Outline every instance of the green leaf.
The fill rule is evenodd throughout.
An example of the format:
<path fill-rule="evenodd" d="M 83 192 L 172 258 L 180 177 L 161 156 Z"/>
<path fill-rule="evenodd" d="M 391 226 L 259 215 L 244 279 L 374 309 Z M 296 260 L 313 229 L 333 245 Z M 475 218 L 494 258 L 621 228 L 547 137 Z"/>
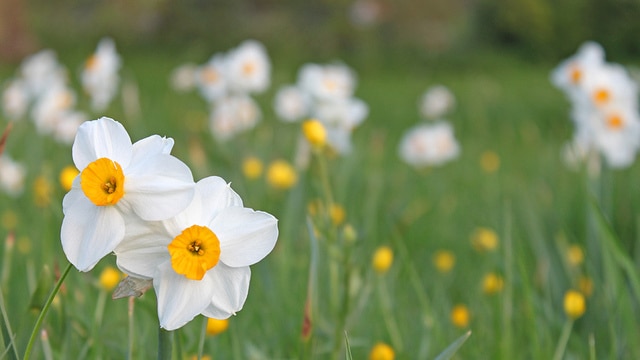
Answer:
<path fill-rule="evenodd" d="M 447 360 L 452 358 L 453 356 L 463 344 L 471 335 L 471 329 L 464 334 L 452 343 L 442 352 L 434 360 Z"/>

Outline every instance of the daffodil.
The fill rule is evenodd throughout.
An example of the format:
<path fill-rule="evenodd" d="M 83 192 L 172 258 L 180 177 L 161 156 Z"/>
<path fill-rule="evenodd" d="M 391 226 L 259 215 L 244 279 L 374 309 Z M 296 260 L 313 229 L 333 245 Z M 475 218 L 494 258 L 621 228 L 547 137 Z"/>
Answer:
<path fill-rule="evenodd" d="M 167 219 L 174 216 L 188 206 L 193 197 L 194 184 L 191 172 L 185 164 L 169 154 L 174 140 L 154 135 L 132 144 L 130 137 L 122 125 L 112 119 L 104 118 L 83 123 L 78 130 L 72 149 L 74 163 L 80 174 L 74 179 L 72 187 L 63 200 L 64 217 L 61 229 L 61 239 L 64 252 L 71 263 L 81 271 L 91 270 L 101 258 L 113 251 L 124 238 L 125 228 L 125 218 L 136 217 L 149 221 Z"/>
<path fill-rule="evenodd" d="M 158 314 L 161 327 L 170 330 L 180 328 L 199 314 L 216 319 L 225 319 L 241 310 L 248 294 L 250 275 L 250 266 L 263 259 L 274 247 L 278 236 L 277 219 L 270 214 L 243 207 L 242 200 L 222 178 L 208 177 L 196 183 L 194 201 L 182 212 L 172 219 L 160 222 L 131 222 L 127 227 L 126 239 L 115 250 L 118 266 L 126 273 L 137 278 L 152 279 L 158 302 Z"/>

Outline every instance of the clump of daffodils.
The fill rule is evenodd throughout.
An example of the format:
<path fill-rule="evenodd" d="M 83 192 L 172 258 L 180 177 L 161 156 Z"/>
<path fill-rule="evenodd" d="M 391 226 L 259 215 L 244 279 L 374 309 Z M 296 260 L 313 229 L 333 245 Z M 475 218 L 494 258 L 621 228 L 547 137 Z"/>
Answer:
<path fill-rule="evenodd" d="M 455 137 L 452 125 L 442 117 L 454 107 L 455 98 L 449 89 L 442 85 L 438 85 L 430 88 L 423 94 L 419 102 L 419 111 L 423 119 L 428 121 L 416 125 L 405 132 L 398 146 L 398 152 L 401 159 L 408 164 L 417 168 L 442 165 L 457 158 L 460 152 L 460 147 Z"/>
<path fill-rule="evenodd" d="M 236 135 L 254 128 L 262 118 L 262 113 L 258 105 L 251 95 L 261 93 L 267 90 L 270 85 L 271 77 L 271 62 L 263 44 L 255 40 L 247 40 L 225 53 L 214 53 L 207 62 L 201 65 L 185 64 L 178 66 L 171 75 L 171 85 L 178 91 L 185 91 L 195 88 L 210 105 L 209 126 L 213 135 L 217 140 L 224 141 L 232 138 Z"/>
<path fill-rule="evenodd" d="M 577 53 L 563 61 L 551 73 L 551 82 L 564 92 L 571 104 L 571 118 L 575 127 L 574 137 L 564 148 L 564 158 L 571 166 L 585 161 L 589 154 L 597 153 L 603 156 L 609 166 L 615 168 L 625 168 L 632 164 L 640 147 L 640 116 L 638 112 L 638 87 L 622 65 L 606 62 L 603 48 L 598 43 L 586 42 L 578 49 Z"/>
<path fill-rule="evenodd" d="M 171 330 L 181 327 L 199 314 L 218 319 L 225 319 L 241 310 L 248 294 L 250 266 L 264 258 L 275 246 L 278 233 L 276 218 L 269 214 L 244 207 L 241 199 L 222 178 L 211 176 L 194 183 L 190 169 L 181 161 L 170 154 L 174 143 L 172 139 L 153 135 L 133 143 L 121 123 L 108 118 L 103 118 L 81 124 L 72 149 L 74 163 L 79 172 L 63 201 L 64 217 L 61 230 L 62 247 L 69 261 L 80 271 L 89 271 L 106 255 L 115 252 L 119 269 L 129 276 L 125 281 L 146 281 L 153 284 L 158 302 L 158 313 L 161 327 Z"/>
<path fill-rule="evenodd" d="M 326 135 L 322 136 L 324 142 L 339 154 L 345 154 L 351 151 L 351 134 L 368 116 L 369 108 L 365 102 L 354 96 L 357 83 L 355 72 L 345 64 L 339 63 L 326 64 L 322 65 L 310 63 L 302 66 L 298 72 L 296 85 L 289 84 L 281 87 L 276 94 L 274 101 L 275 112 L 282 121 L 289 122 L 298 122 L 304 119 L 313 118 L 323 125 Z M 312 144 L 320 139 L 309 139 L 307 130 L 303 130 Z"/>

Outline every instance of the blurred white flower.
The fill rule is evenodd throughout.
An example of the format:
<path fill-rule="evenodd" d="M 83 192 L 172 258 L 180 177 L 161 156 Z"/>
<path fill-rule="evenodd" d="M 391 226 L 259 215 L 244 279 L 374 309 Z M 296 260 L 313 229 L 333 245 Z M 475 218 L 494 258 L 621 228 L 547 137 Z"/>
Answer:
<path fill-rule="evenodd" d="M 460 149 L 457 140 L 455 139 L 452 126 L 447 122 L 441 121 L 431 124 L 420 124 L 408 130 L 402 138 L 399 147 L 399 154 L 401 159 L 410 165 L 416 167 L 420 167 L 441 165 L 454 159 L 459 155 Z"/>
<path fill-rule="evenodd" d="M 20 70 L 21 77 L 25 82 L 31 98 L 37 98 L 51 87 L 66 84 L 68 76 L 66 70 L 62 65 L 58 63 L 57 57 L 54 51 L 46 49 L 39 52 L 28 57 L 21 63 Z"/>
<path fill-rule="evenodd" d="M 425 118 L 434 120 L 445 115 L 455 107 L 455 98 L 452 92 L 444 85 L 435 85 L 426 90 L 425 92 L 421 97 L 419 103 L 419 110 L 422 116 Z"/>
<path fill-rule="evenodd" d="M 364 121 L 368 115 L 369 109 L 367 104 L 362 100 L 355 98 L 348 98 L 348 99 L 320 102 L 317 103 L 313 110 L 312 115 L 324 124 L 327 131 L 327 141 L 328 145 L 341 154 L 345 154 L 351 151 L 351 132 Z"/>
<path fill-rule="evenodd" d="M 259 42 L 254 40 L 246 40 L 237 47 L 228 52 L 226 56 L 225 63 L 226 67 L 225 74 L 228 80 L 229 91 L 237 94 L 260 93 L 266 90 L 270 86 L 271 66 L 270 61 L 265 47 Z"/>
<path fill-rule="evenodd" d="M 194 64 L 189 63 L 183 64 L 175 68 L 172 72 L 170 78 L 170 83 L 173 89 L 180 92 L 185 92 L 191 90 L 195 87 L 197 82 L 198 66 Z"/>
<path fill-rule="evenodd" d="M 215 103 L 211 113 L 209 121 L 210 129 L 214 137 L 221 141 L 227 140 L 237 134 L 254 128 L 261 119 L 262 114 L 256 102 L 249 96 L 230 96 L 220 100 Z"/>
<path fill-rule="evenodd" d="M 118 266 L 126 273 L 137 278 L 152 279 L 158 302 L 158 314 L 161 327 L 168 330 L 179 329 L 199 314 L 218 319 L 225 319 L 241 310 L 247 297 L 251 274 L 249 266 L 255 264 L 269 254 L 274 247 L 278 236 L 277 219 L 269 214 L 244 207 L 241 199 L 224 180 L 218 177 L 208 177 L 196 183 L 194 199 L 185 210 L 172 219 L 156 223 L 133 222 L 128 224 L 125 239 L 115 250 Z"/>
<path fill-rule="evenodd" d="M 57 84 L 48 88 L 37 100 L 32 110 L 32 118 L 39 133 L 47 135 L 53 134 L 61 119 L 60 114 L 64 112 L 69 111 L 76 105 L 76 96 L 73 90 L 65 84 Z"/>
<path fill-rule="evenodd" d="M 566 93 L 569 98 L 572 98 L 582 91 L 580 89 L 585 78 L 589 76 L 593 71 L 598 69 L 604 62 L 604 50 L 600 45 L 594 42 L 585 42 L 578 50 L 576 54 L 561 62 L 551 73 L 551 82 Z"/>
<path fill-rule="evenodd" d="M 276 113 L 279 118 L 287 122 L 295 122 L 301 120 L 309 115 L 310 99 L 308 95 L 296 86 L 288 85 L 280 88 L 277 92 L 274 101 L 274 108 Z"/>
<path fill-rule="evenodd" d="M 72 149 L 73 161 L 80 173 L 73 182 L 72 188 L 63 199 L 63 218 L 61 230 L 62 247 L 69 261 L 80 271 L 90 271 L 100 259 L 112 251 L 123 240 L 125 231 L 125 219 L 139 218 L 146 221 L 164 220 L 174 216 L 188 206 L 193 197 L 194 185 L 191 172 L 185 164 L 169 154 L 173 146 L 173 140 L 155 135 L 143 139 L 133 144 L 126 131 L 119 122 L 104 117 L 98 120 L 85 122 L 79 128 Z"/>
<path fill-rule="evenodd" d="M 25 81 L 17 78 L 16 79 L 10 80 L 4 89 L 2 96 L 2 103 L 4 114 L 10 119 L 15 121 L 24 117 L 29 106 L 30 98 Z"/>
<path fill-rule="evenodd" d="M 84 66 L 81 76 L 81 81 L 84 89 L 90 95 L 92 107 L 95 111 L 102 111 L 108 106 L 117 92 L 120 78 L 118 72 L 121 66 L 121 59 L 116 50 L 115 44 L 111 38 L 103 38 L 98 44 L 95 53 L 88 58 Z"/>
<path fill-rule="evenodd" d="M 226 96 L 228 88 L 225 72 L 225 60 L 224 56 L 220 54 L 216 54 L 205 64 L 197 68 L 195 78 L 197 87 L 200 93 L 205 100 L 211 103 Z"/>
<path fill-rule="evenodd" d="M 73 143 L 78 129 L 80 125 L 89 119 L 88 115 L 84 112 L 73 110 L 66 110 L 58 113 L 55 127 L 53 130 L 53 136 L 58 142 L 69 145 Z"/>
<path fill-rule="evenodd" d="M 4 154 L 0 156 L 0 187 L 4 192 L 13 197 L 15 197 L 21 194 L 24 188 L 24 186 L 26 171 L 25 167 L 21 164 L 13 160 L 8 155 Z"/>
<path fill-rule="evenodd" d="M 353 95 L 357 79 L 351 69 L 343 64 L 336 63 L 327 65 L 309 64 L 303 65 L 298 74 L 298 86 L 313 97 L 319 101 L 330 101 L 347 99 Z"/>

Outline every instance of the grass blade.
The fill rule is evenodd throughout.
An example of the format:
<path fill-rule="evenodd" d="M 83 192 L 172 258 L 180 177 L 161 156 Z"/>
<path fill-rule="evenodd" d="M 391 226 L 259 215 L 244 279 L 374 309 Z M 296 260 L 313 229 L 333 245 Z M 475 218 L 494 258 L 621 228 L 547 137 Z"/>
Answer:
<path fill-rule="evenodd" d="M 452 358 L 459 349 L 470 336 L 471 334 L 471 329 L 457 339 L 452 343 L 442 352 L 434 360 L 447 360 Z"/>

